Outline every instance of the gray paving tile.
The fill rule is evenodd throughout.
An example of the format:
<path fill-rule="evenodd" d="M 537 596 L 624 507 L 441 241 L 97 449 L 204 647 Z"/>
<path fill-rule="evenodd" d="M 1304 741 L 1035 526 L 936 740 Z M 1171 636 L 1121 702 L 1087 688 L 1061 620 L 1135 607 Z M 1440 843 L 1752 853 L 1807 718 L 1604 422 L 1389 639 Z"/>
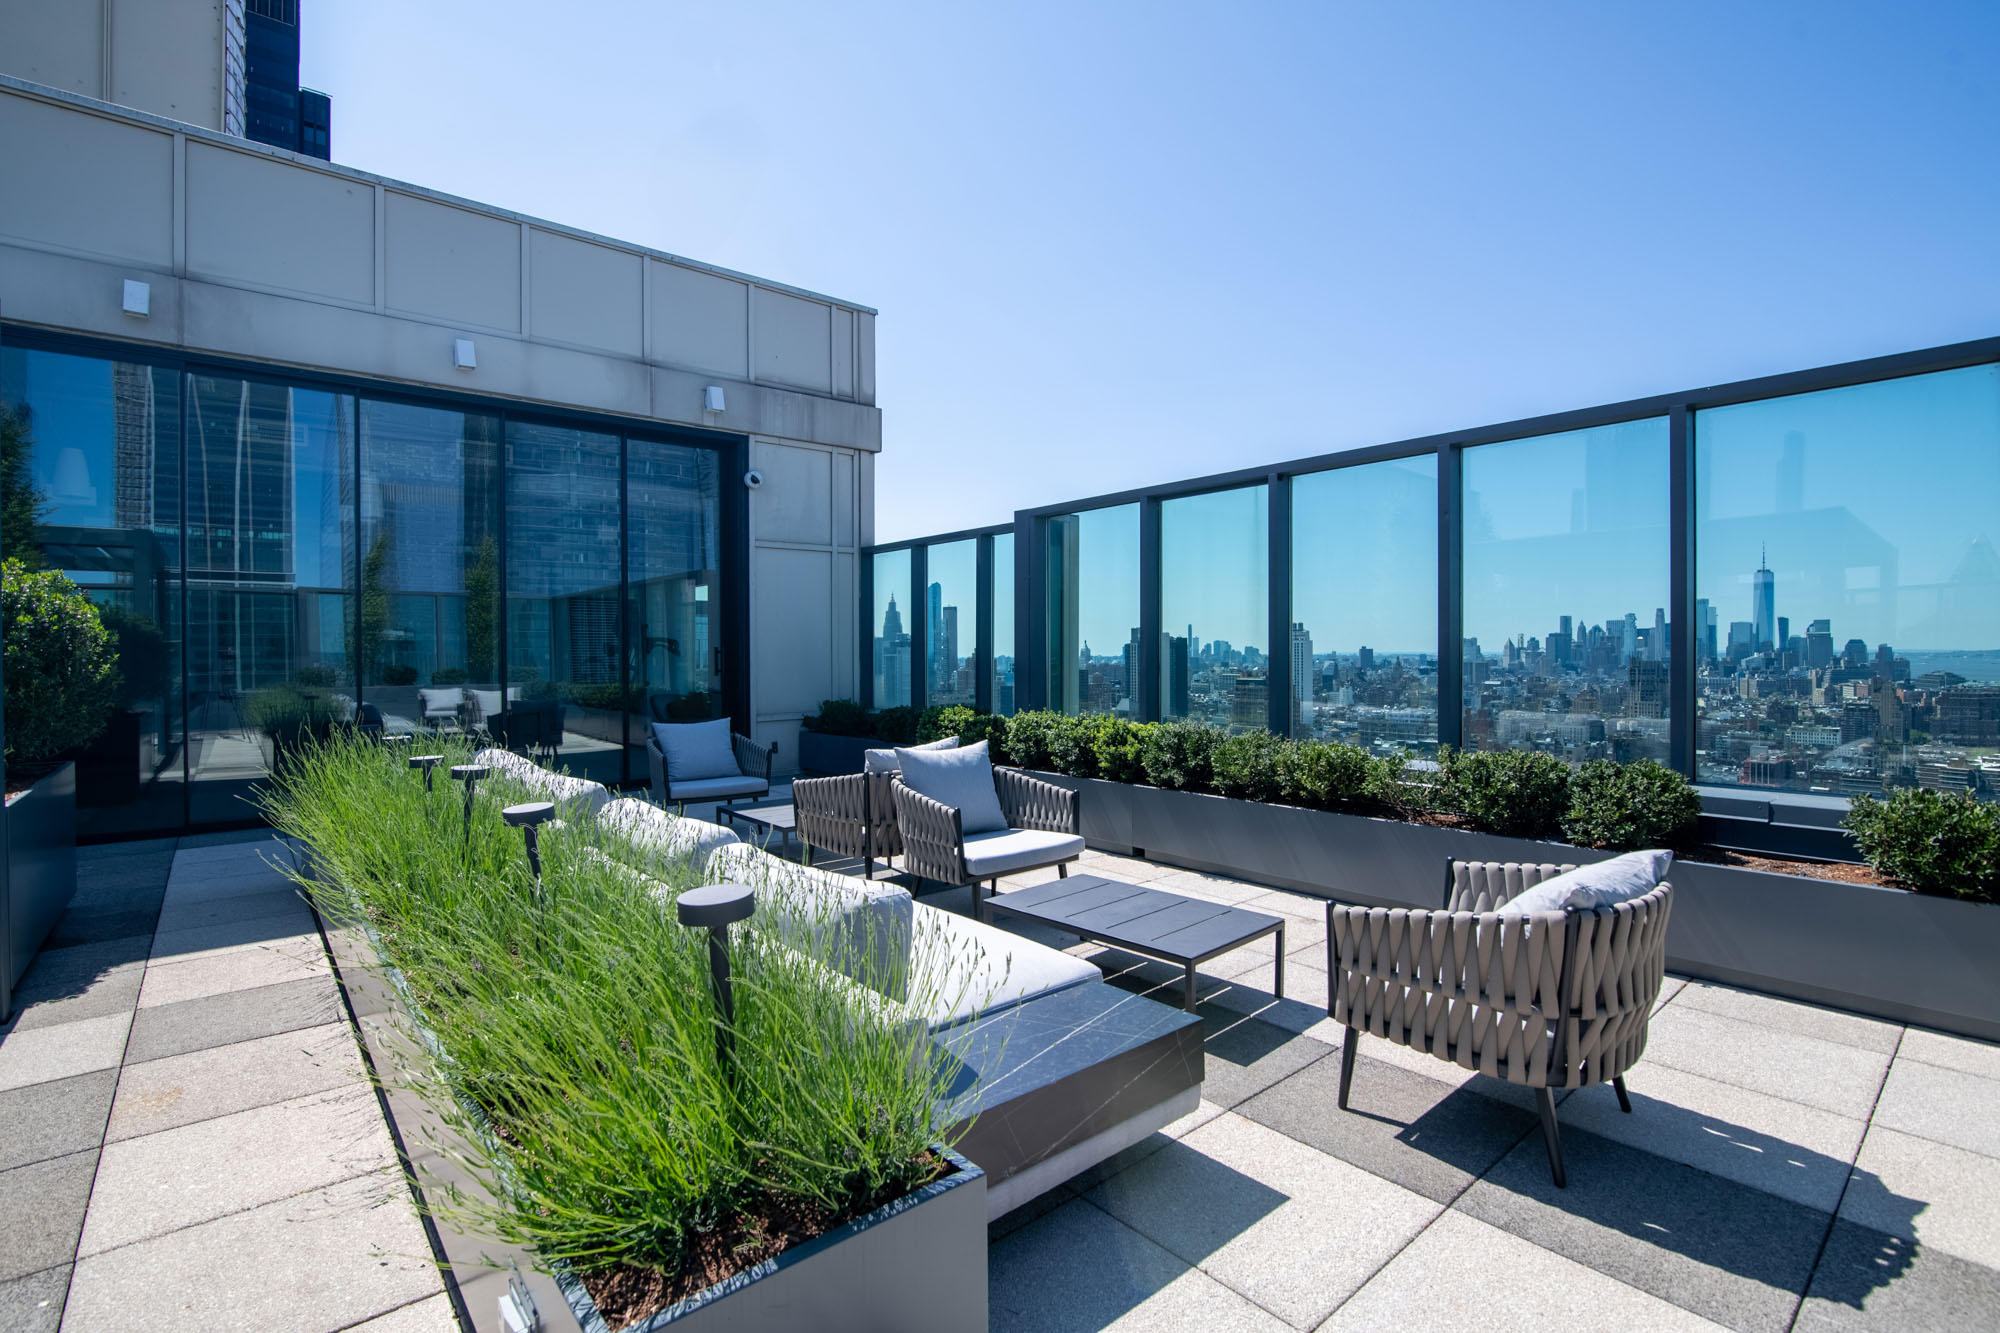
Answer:
<path fill-rule="evenodd" d="M 1926 1254 L 1944 1254 L 2000 1272 L 2000 1161 L 1876 1125 L 1870 1128 L 1839 1211 L 1842 1219 L 1879 1232 L 1919 1242 Z"/>
<path fill-rule="evenodd" d="M 320 1025 L 345 1017 L 331 975 L 317 977 L 139 1010 L 133 1017 L 130 1044 L 125 1057 L 128 1062 L 146 1061 Z M 0 1061 L 4 1061 L 4 1047 L 0 1047 Z"/>
<path fill-rule="evenodd" d="M 2000 1103 L 2000 1080 L 1934 1065 L 1899 1059 L 1891 1070 L 1875 1112 L 1874 1123 L 1991 1157 L 2000 1157 L 2000 1117 L 1993 1112 Z"/>
<path fill-rule="evenodd" d="M 1086 1194 L 1089 1200 L 1182 1259 L 1300 1329 L 1313 1327 L 1414 1237 L 1441 1211 L 1441 1205 L 1242 1117 L 1225 1113 Z"/>
<path fill-rule="evenodd" d="M 448 1296 L 441 1293 L 353 1326 L 347 1333 L 459 1333 L 459 1326 Z"/>
<path fill-rule="evenodd" d="M 132 962 L 111 968 L 80 984 L 68 983 L 18 992 L 15 997 L 18 1007 L 10 1028 L 23 1031 L 129 1012 L 135 1007 L 144 971 L 143 962 Z"/>
<path fill-rule="evenodd" d="M 1326 1044 L 1210 1003 L 1199 1008 L 1205 1026 L 1204 1099 L 1228 1109 L 1333 1052 Z"/>
<path fill-rule="evenodd" d="M 2000 1044 L 1913 1027 L 1906 1030 L 1896 1058 L 1930 1064 L 2000 1080 Z"/>
<path fill-rule="evenodd" d="M 212 858 L 225 858 L 241 847 L 268 845 L 275 848 L 284 845 L 281 837 L 268 829 L 256 828 L 182 836 L 178 841 L 179 852 L 191 861 Z"/>
<path fill-rule="evenodd" d="M 164 895 L 162 911 L 198 903 L 282 891 L 292 882 L 273 869 L 252 869 L 224 874 L 208 874 L 197 871 L 177 874 Z"/>
<path fill-rule="evenodd" d="M 6 1169 L 94 1148 L 101 1143 L 117 1080 L 117 1070 L 103 1070 L 0 1092 L 0 1169 Z"/>
<path fill-rule="evenodd" d="M 16 1029 L 0 1039 L 0 1090 L 25 1086 L 118 1066 L 121 1060 L 133 1014 L 122 1009 L 112 1014 L 26 1030 Z"/>
<path fill-rule="evenodd" d="M 11 1279 L 72 1262 L 75 1255 L 98 1155 L 95 1149 L 0 1172 L 0 1216 L 7 1224 L 0 1228 L 0 1279 Z"/>
<path fill-rule="evenodd" d="M 77 946 L 103 943 L 149 934 L 157 927 L 159 893 L 147 894 L 152 900 L 150 905 L 129 906 L 121 905 L 98 908 L 70 908 L 57 924 L 44 944 L 44 950 L 66 949 Z"/>
<path fill-rule="evenodd" d="M 2000 1305 L 2000 1273 L 1986 1266 L 1970 1263 L 1913 1241 L 1841 1220 L 1835 1224 L 1794 1327 L 1806 1333 L 1848 1333 L 1852 1331 L 1903 1333 L 1907 1330 L 1951 1330 L 1991 1328 Z"/>
<path fill-rule="evenodd" d="M 255 1329 L 278 1333 L 325 1333 L 407 1305 L 441 1290 L 441 1281 L 399 1170 L 358 1178 L 79 1260 L 71 1285 L 65 1323 L 72 1328 Z M 217 1282 L 216 1274 L 254 1275 L 254 1280 Z"/>
<path fill-rule="evenodd" d="M 1072 1178 L 1064 1183 L 1070 1192 L 1082 1193 L 1138 1163 L 1225 1112 L 1223 1107 L 1203 1099 L 1193 1111 Z"/>
<path fill-rule="evenodd" d="M 80 994 L 93 982 L 118 967 L 145 960 L 150 953 L 152 937 L 148 933 L 60 949 L 45 949 L 39 953 L 18 984 L 20 990 L 47 997 Z"/>
<path fill-rule="evenodd" d="M 140 1010 L 237 991 L 253 989 L 329 974 L 323 948 L 317 935 L 261 945 L 251 949 L 179 961 L 153 962 L 147 968 L 138 1003 Z"/>
<path fill-rule="evenodd" d="M 1723 1327 L 1681 1308 L 1454 1210 L 1443 1214 L 1319 1328 L 1319 1333 L 1371 1333 L 1375 1330 L 1479 1329 L 1483 1333 L 1546 1333 L 1553 1329 L 1648 1329 L 1698 1333 Z"/>
<path fill-rule="evenodd" d="M 1077 1190 L 1073 1185 L 1066 1183 L 1034 1198 L 998 1218 L 991 1220 L 988 1226 L 988 1241 L 990 1245 L 1071 1202 L 1076 1196 Z"/>
<path fill-rule="evenodd" d="M 302 902 L 295 902 L 272 914 L 252 917 L 248 916 L 193 928 L 162 931 L 155 936 L 151 961 L 153 966 L 261 946 L 308 941 L 314 947 L 319 946 L 317 921 Z"/>
<path fill-rule="evenodd" d="M 394 1149 L 371 1087 L 363 1083 L 344 1087 L 105 1145 L 99 1164 L 78 1255 L 85 1257 L 379 1170 L 395 1163 Z"/>
<path fill-rule="evenodd" d="M 179 843 L 177 835 L 157 838 L 130 839 L 78 845 L 77 852 L 79 865 L 99 861 L 113 861 L 135 856 L 162 855 L 170 857 Z"/>
<path fill-rule="evenodd" d="M 160 913 L 156 928 L 162 933 L 176 933 L 247 920 L 258 920 L 310 911 L 303 897 L 296 888 L 280 888 L 262 892 L 219 898 L 177 901 L 164 907 Z"/>
<path fill-rule="evenodd" d="M 1744 1021 L 1885 1054 L 1895 1051 L 1902 1027 L 1897 1023 L 1704 981 L 1691 981 L 1679 992 L 1675 1003 Z"/>
<path fill-rule="evenodd" d="M 1166 1329 L 1199 1329 L 1206 1333 L 1282 1333 L 1288 1325 L 1092 1205 L 1077 1199 L 1003 1238 L 988 1251 L 990 1326 L 1013 1333 L 1079 1333 L 1116 1330 L 1120 1333 L 1146 1333 Z"/>
<path fill-rule="evenodd" d="M 191 1052 L 148 1062 L 126 1064 L 121 1072 L 105 1138 L 114 1142 L 337 1088 L 364 1080 L 365 1072 L 348 1023 L 334 1023 Z"/>
<path fill-rule="evenodd" d="M 65 1263 L 57 1267 L 0 1282 L 0 1333 L 55 1333 L 59 1329 L 71 1268 L 71 1264 Z"/>
<path fill-rule="evenodd" d="M 1714 1321 L 1742 1330 L 1784 1330 L 1809 1279 L 1830 1218 L 1824 1213 L 1571 1127 L 1563 1131 L 1568 1188 L 1555 1188 L 1539 1133 L 1523 1141 L 1457 1202 L 1459 1211 Z"/>
<path fill-rule="evenodd" d="M 1320 1060 L 1236 1107 L 1240 1114 L 1436 1201 L 1448 1203 L 1538 1126 L 1531 1113 L 1468 1087 L 1454 1089 L 1363 1056 L 1357 1060 L 1349 1106 L 1344 1113 L 1337 1106 L 1339 1059 Z"/>
<path fill-rule="evenodd" d="M 1686 1004 L 1687 991 L 1651 1018 L 1645 1061 L 1672 1066 L 1721 1082 L 1818 1107 L 1854 1118 L 1868 1117 L 1889 1061 L 1889 1054 L 1730 1018 Z"/>

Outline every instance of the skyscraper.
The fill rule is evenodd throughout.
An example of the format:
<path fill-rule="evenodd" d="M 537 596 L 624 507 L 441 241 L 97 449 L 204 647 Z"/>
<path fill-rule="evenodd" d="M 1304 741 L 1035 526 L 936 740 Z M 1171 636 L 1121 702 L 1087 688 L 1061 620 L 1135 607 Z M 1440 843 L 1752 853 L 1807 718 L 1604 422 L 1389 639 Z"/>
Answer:
<path fill-rule="evenodd" d="M 1293 720 L 1295 725 L 1301 712 L 1311 706 L 1313 694 L 1313 644 L 1310 634 L 1302 623 L 1295 622 L 1291 624 L 1290 641 L 1290 655 L 1292 692 L 1295 703 Z"/>
<path fill-rule="evenodd" d="M 326 95 L 299 87 L 300 43 L 299 0 L 246 0 L 244 16 L 244 136 L 252 140 L 330 161 L 330 100 Z"/>
<path fill-rule="evenodd" d="M 1774 574 L 1769 568 L 1764 554 L 1760 551 L 1760 566 L 1753 576 L 1753 614 L 1752 619 L 1756 651 L 1762 651 L 1779 647 L 1775 602 Z"/>

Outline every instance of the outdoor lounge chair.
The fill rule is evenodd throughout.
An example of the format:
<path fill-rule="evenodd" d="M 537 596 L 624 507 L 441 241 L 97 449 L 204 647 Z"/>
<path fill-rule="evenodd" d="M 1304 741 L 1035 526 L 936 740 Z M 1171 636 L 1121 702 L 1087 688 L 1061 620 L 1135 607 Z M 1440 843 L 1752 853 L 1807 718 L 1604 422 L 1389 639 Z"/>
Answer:
<path fill-rule="evenodd" d="M 776 745 L 762 746 L 750 738 L 733 732 L 728 718 L 683 724 L 656 723 L 651 726 L 647 746 L 653 800 L 662 807 L 709 801 L 731 806 L 738 800 L 768 795 Z"/>
<path fill-rule="evenodd" d="M 1535 1091 L 1554 1184 L 1566 1184 L 1553 1092 L 1611 1081 L 1624 1111 L 1632 1110 L 1622 1077 L 1644 1051 L 1651 1013 L 1663 980 L 1672 888 L 1664 881 L 1641 896 L 1605 907 L 1527 913 L 1497 910 L 1522 892 L 1574 866 L 1448 862 L 1445 908 L 1432 911 L 1327 904 L 1329 1016 L 1346 1027 L 1337 1104 L 1345 1111 L 1362 1031 Z"/>
<path fill-rule="evenodd" d="M 1017 769 L 991 767 L 984 741 L 974 745 L 928 755 L 907 749 L 898 751 L 902 771 L 893 778 L 891 789 L 907 874 L 953 886 L 987 884 L 994 894 L 1001 876 L 1052 866 L 1066 878 L 1067 864 L 1083 852 L 1077 792 L 1030 777 Z M 948 802 L 937 795 L 948 794 L 954 784 L 964 784 L 965 797 Z M 941 785 L 926 770 L 944 766 L 952 775 Z M 933 795 L 916 788 L 931 785 Z"/>
<path fill-rule="evenodd" d="M 893 748 L 866 750 L 863 773 L 794 780 L 791 790 L 799 834 L 814 851 L 862 858 L 865 878 L 872 879 L 876 857 L 885 861 L 904 852 L 891 788 L 899 771 Z M 956 748 L 959 738 L 953 737 L 914 748 L 923 749 Z"/>

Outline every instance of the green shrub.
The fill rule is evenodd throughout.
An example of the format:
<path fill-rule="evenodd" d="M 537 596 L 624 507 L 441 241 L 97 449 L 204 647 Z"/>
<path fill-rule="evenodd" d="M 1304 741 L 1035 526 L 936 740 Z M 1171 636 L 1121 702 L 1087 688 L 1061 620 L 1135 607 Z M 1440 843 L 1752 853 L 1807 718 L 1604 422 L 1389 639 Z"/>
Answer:
<path fill-rule="evenodd" d="M 962 746 L 984 742 L 988 744 L 990 758 L 994 764 L 1005 765 L 1013 763 L 1006 745 L 1006 732 L 1009 719 L 995 714 L 974 714 L 959 733 Z"/>
<path fill-rule="evenodd" d="M 1097 777 L 1097 765 L 1094 744 L 1098 717 L 1090 715 L 1058 715 L 1057 720 L 1049 725 L 1047 742 L 1051 771 L 1081 778 Z"/>
<path fill-rule="evenodd" d="M 592 683 L 565 682 L 557 686 L 552 684 L 551 692 L 565 701 L 587 709 L 606 711 L 618 711 L 624 707 L 626 698 L 625 687 L 618 682 Z M 531 699 L 539 697 L 524 690 L 524 697 Z M 706 695 L 701 698 L 705 714 Z"/>
<path fill-rule="evenodd" d="M 96 606 L 68 579 L 55 571 L 33 572 L 24 562 L 9 557 L 0 576 L 0 643 L 4 643 L 6 757 L 9 764 L 38 764 L 90 743 L 102 731 L 117 697 L 119 682 L 111 636 L 101 622 Z"/>
<path fill-rule="evenodd" d="M 801 725 L 804 731 L 854 737 L 864 737 L 870 734 L 870 724 L 867 711 L 856 701 L 843 699 L 830 699 L 822 701 L 816 714 L 804 718 Z"/>
<path fill-rule="evenodd" d="M 1700 796 L 1683 776 L 1648 759 L 1624 764 L 1608 760 L 1595 760 L 1584 763 L 1570 778 L 1570 805 L 1562 827 L 1567 840 L 1578 846 L 1622 851 L 1683 846 L 1694 838 L 1701 807 Z"/>
<path fill-rule="evenodd" d="M 916 742 L 920 714 L 914 707 L 900 706 L 880 710 L 872 715 L 870 735 L 890 745 L 909 745 Z"/>
<path fill-rule="evenodd" d="M 161 698 L 167 694 L 172 681 L 170 651 L 165 635 L 154 621 L 143 615 L 114 604 L 99 605 L 100 621 L 111 635 L 120 679 L 118 706 L 127 708 Z"/>
<path fill-rule="evenodd" d="M 927 743 L 950 737 L 961 737 L 976 715 L 973 709 L 965 705 L 930 706 L 922 712 L 917 725 L 915 738 L 918 743 Z"/>
<path fill-rule="evenodd" d="M 1097 718 L 1092 744 L 1098 776 L 1110 781 L 1138 784 L 1146 780 L 1143 764 L 1143 751 L 1153 724 L 1137 723 L 1122 718 L 1101 716 Z"/>
<path fill-rule="evenodd" d="M 450 667 L 435 669 L 432 674 L 432 686 L 466 685 L 470 679 L 469 673 L 463 668 Z"/>
<path fill-rule="evenodd" d="M 1212 753 L 1224 734 L 1219 728 L 1187 719 L 1156 723 L 1144 743 L 1142 762 L 1147 778 L 1153 785 L 1172 790 L 1207 791 L 1212 789 Z"/>
<path fill-rule="evenodd" d="M 1045 710 L 1032 710 L 1017 713 L 1005 723 L 1005 748 L 1014 763 L 1025 769 L 1056 772 L 1051 756 L 1051 735 L 1057 725 L 1063 722 L 1063 715 Z"/>
<path fill-rule="evenodd" d="M 1211 754 L 1212 781 L 1217 791 L 1224 796 L 1262 802 L 1276 801 L 1282 793 L 1281 757 L 1288 743 L 1266 730 L 1259 729 L 1224 738 L 1215 744 Z"/>
<path fill-rule="evenodd" d="M 1561 835 L 1563 819 L 1568 810 L 1570 770 L 1561 759 L 1534 751 L 1510 750 L 1484 752 L 1452 751 L 1447 747 L 1439 751 L 1442 807 L 1466 817 L 1480 831 L 1522 838 L 1551 839 Z"/>
<path fill-rule="evenodd" d="M 1845 823 L 1869 864 L 1888 880 L 1920 893 L 2000 903 L 2000 810 L 1966 796 L 1923 789 L 1899 789 L 1883 801 L 1865 795 L 1854 799 Z"/>
<path fill-rule="evenodd" d="M 32 449 L 27 410 L 0 404 L 0 558 L 21 560 L 29 570 L 39 569 L 43 560 L 38 540 L 38 527 L 52 506 L 35 482 L 32 458 Z"/>
<path fill-rule="evenodd" d="M 415 666 L 404 664 L 389 664 L 382 668 L 382 680 L 385 685 L 396 686 L 408 686 L 416 684 L 419 674 Z"/>
<path fill-rule="evenodd" d="M 1287 802 L 1304 807 L 1331 810 L 1362 801 L 1369 797 L 1375 764 L 1367 752 L 1357 747 L 1307 738 L 1289 742 L 1278 754 L 1279 795 Z"/>

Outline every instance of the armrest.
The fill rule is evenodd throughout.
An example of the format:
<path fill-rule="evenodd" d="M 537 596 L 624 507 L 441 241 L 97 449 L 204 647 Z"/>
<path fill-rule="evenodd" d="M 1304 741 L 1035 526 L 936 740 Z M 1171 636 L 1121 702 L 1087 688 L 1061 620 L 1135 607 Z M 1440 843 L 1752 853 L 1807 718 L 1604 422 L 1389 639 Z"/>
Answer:
<path fill-rule="evenodd" d="M 1031 829 L 1074 835 L 1080 833 L 1078 794 L 1072 790 L 1032 777 L 1017 769 L 998 767 L 994 769 L 996 793 L 1010 828 Z"/>
<path fill-rule="evenodd" d="M 966 882 L 963 854 L 962 814 L 959 810 L 916 792 L 897 780 L 891 791 L 903 843 L 906 870 L 921 877 L 959 885 Z"/>
<path fill-rule="evenodd" d="M 1505 914 L 1375 908 L 1327 903 L 1329 1015 L 1346 1024 L 1376 1030 L 1415 1020 L 1419 1011 L 1444 1010 L 1435 1000 L 1474 1004 L 1518 1016 L 1557 1013 L 1566 937 L 1565 913 Z"/>
<path fill-rule="evenodd" d="M 863 855 L 867 851 L 865 820 L 867 791 L 865 774 L 851 774 L 827 777 L 795 780 L 792 786 L 792 796 L 800 836 L 814 848 L 842 855 Z"/>
<path fill-rule="evenodd" d="M 735 757 L 740 771 L 744 776 L 759 777 L 768 783 L 770 778 L 776 749 L 776 741 L 764 747 L 745 735 L 732 732 L 731 739 Z"/>
<path fill-rule="evenodd" d="M 657 737 L 648 732 L 646 746 L 652 792 L 655 802 L 664 806 L 668 799 L 668 777 L 665 758 L 659 747 Z"/>

